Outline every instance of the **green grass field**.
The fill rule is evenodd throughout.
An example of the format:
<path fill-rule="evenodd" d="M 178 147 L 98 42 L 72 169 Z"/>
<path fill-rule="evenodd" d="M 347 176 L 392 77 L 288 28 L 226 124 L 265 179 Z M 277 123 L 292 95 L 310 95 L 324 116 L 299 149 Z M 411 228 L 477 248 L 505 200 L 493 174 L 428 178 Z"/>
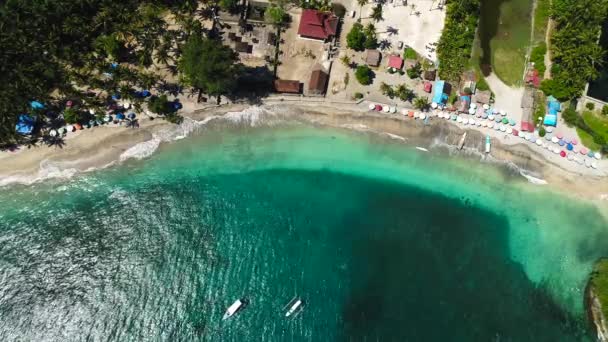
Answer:
<path fill-rule="evenodd" d="M 593 131 L 602 136 L 608 141 L 608 117 L 604 116 L 597 112 L 585 111 L 582 115 L 585 122 Z M 597 150 L 601 147 L 593 141 L 593 137 L 587 133 L 577 128 L 578 133 L 582 143 L 587 147 L 593 150 Z"/>
<path fill-rule="evenodd" d="M 550 14 L 550 0 L 536 0 L 537 3 L 536 8 L 534 15 L 534 23 L 533 42 L 537 43 L 545 41 L 545 37 L 547 32 L 547 26 Z"/>
<path fill-rule="evenodd" d="M 482 0 L 478 37 L 473 56 L 474 62 L 480 65 L 490 64 L 496 75 L 508 85 L 521 85 L 524 69 L 525 57 L 530 41 L 531 25 L 532 0 Z"/>

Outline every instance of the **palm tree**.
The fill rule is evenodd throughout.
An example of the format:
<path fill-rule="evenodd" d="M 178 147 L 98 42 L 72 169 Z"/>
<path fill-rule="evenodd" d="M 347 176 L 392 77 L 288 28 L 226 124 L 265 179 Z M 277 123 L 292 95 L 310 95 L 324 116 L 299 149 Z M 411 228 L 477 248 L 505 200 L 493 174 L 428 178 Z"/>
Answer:
<path fill-rule="evenodd" d="M 350 57 L 347 55 L 345 55 L 341 57 L 340 60 L 343 64 L 344 65 L 350 68 L 351 66 L 352 61 Z"/>
<path fill-rule="evenodd" d="M 393 91 L 392 87 L 389 85 L 383 82 L 380 85 L 380 90 L 384 96 L 385 95 L 390 96 Z"/>
<path fill-rule="evenodd" d="M 420 97 L 415 99 L 414 104 L 415 108 L 425 111 L 426 110 L 429 108 L 429 101 L 427 97 Z"/>
<path fill-rule="evenodd" d="M 361 19 L 362 7 L 367 4 L 368 1 L 366 0 L 357 0 L 357 4 L 360 6 L 359 19 Z"/>
<path fill-rule="evenodd" d="M 381 4 L 377 4 L 373 9 L 372 13 L 370 17 L 376 21 L 377 22 L 383 20 L 383 15 L 382 6 Z"/>
<path fill-rule="evenodd" d="M 410 103 L 415 96 L 414 92 L 410 89 L 404 84 L 401 84 L 396 87 L 395 92 L 401 101 L 410 101 Z"/>

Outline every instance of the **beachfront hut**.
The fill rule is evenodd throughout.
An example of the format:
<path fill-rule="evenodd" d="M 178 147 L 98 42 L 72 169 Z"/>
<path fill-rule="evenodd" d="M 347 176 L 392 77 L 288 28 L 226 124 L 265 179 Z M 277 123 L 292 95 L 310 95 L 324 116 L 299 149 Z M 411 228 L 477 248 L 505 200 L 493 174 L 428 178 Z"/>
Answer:
<path fill-rule="evenodd" d="M 28 114 L 22 114 L 18 116 L 18 121 L 16 125 L 16 132 L 23 135 L 27 135 L 31 134 L 34 128 L 36 120 L 35 116 L 32 116 Z"/>
<path fill-rule="evenodd" d="M 490 102 L 491 96 L 491 92 L 489 91 L 485 91 L 477 90 L 474 96 L 474 102 L 484 104 L 489 104 Z"/>
<path fill-rule="evenodd" d="M 398 70 L 402 68 L 404 62 L 402 58 L 396 55 L 390 55 L 388 59 L 387 67 L 389 68 L 393 68 Z"/>
<path fill-rule="evenodd" d="M 431 93 L 432 88 L 432 84 L 429 82 L 424 82 L 424 91 L 428 93 Z"/>
<path fill-rule="evenodd" d="M 448 85 L 442 80 L 438 80 L 440 81 L 436 81 L 434 88 L 435 88 L 432 102 L 442 105 L 446 103 L 448 99 Z"/>
<path fill-rule="evenodd" d="M 284 80 L 278 79 L 274 81 L 275 90 L 280 93 L 291 93 L 296 94 L 300 93 L 301 85 L 299 81 L 297 80 Z"/>
<path fill-rule="evenodd" d="M 534 124 L 530 122 L 525 121 L 527 122 L 522 121 L 521 124 L 520 130 L 523 131 L 534 132 Z"/>
<path fill-rule="evenodd" d="M 471 97 L 472 96 L 463 94 L 460 96 L 460 100 L 459 111 L 464 113 L 468 113 L 470 107 L 471 101 Z"/>
<path fill-rule="evenodd" d="M 377 67 L 379 66 L 381 58 L 381 53 L 377 50 L 367 49 L 366 52 L 366 64 L 370 66 Z"/>
<path fill-rule="evenodd" d="M 436 77 L 436 70 L 432 69 L 433 70 L 428 70 L 424 72 L 423 76 L 425 80 L 430 81 L 435 81 Z"/>
<path fill-rule="evenodd" d="M 328 74 L 321 70 L 317 69 L 312 72 L 310 80 L 308 89 L 310 94 L 320 95 L 324 94 L 326 89 L 328 78 Z"/>

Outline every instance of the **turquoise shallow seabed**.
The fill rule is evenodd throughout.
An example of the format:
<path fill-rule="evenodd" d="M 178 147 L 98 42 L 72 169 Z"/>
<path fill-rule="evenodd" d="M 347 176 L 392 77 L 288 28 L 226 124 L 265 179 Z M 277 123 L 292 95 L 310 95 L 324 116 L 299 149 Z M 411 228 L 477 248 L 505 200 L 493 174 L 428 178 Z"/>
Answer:
<path fill-rule="evenodd" d="M 412 147 L 373 135 L 295 125 L 276 127 L 203 129 L 190 138 L 166 145 L 148 159 L 78 176 L 69 181 L 50 181 L 30 186 L 17 186 L 1 189 L 0 202 L 0 340 L 101 340 L 124 341 L 160 340 L 265 341 L 570 341 L 591 340 L 582 304 L 583 285 L 595 259 L 608 252 L 608 232 L 596 209 L 522 182 L 510 172 L 476 161 L 417 151 Z M 291 319 L 284 318 L 283 306 L 297 294 L 305 301 L 304 310 Z M 250 302 L 234 319 L 220 321 L 225 308 L 242 296 Z"/>

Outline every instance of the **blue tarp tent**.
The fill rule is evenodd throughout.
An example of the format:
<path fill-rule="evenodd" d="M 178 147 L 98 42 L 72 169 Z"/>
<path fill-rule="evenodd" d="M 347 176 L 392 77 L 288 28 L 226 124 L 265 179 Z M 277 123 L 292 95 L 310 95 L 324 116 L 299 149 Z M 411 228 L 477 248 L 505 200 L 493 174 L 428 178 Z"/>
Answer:
<path fill-rule="evenodd" d="M 35 123 L 35 117 L 31 116 L 27 114 L 22 114 L 18 116 L 18 121 L 16 125 L 16 130 L 18 133 L 26 135 L 31 133 L 33 131 Z"/>
<path fill-rule="evenodd" d="M 544 119 L 543 124 L 547 126 L 553 126 L 555 127 L 557 123 L 557 115 L 551 114 L 547 114 Z"/>
<path fill-rule="evenodd" d="M 43 104 L 37 101 L 31 101 L 30 104 L 32 109 L 43 109 L 46 107 Z"/>
<path fill-rule="evenodd" d="M 561 105 L 559 101 L 552 96 L 549 96 L 547 100 L 548 100 L 548 113 L 552 115 L 557 115 L 557 114 L 561 109 Z"/>
<path fill-rule="evenodd" d="M 438 104 L 445 104 L 448 98 L 448 95 L 444 93 L 445 81 L 440 80 L 435 83 L 434 90 L 434 94 L 432 102 L 434 102 Z"/>

